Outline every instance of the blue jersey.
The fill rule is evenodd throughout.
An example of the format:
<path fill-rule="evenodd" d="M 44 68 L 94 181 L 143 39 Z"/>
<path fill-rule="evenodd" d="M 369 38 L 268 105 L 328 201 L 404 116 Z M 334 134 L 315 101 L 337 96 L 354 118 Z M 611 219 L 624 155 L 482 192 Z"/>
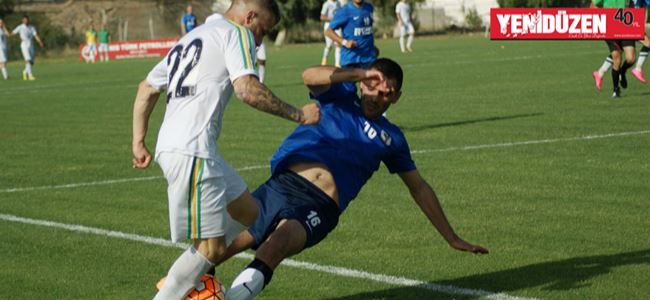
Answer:
<path fill-rule="evenodd" d="M 341 64 L 344 66 L 352 64 L 357 64 L 370 63 L 376 61 L 376 53 L 373 34 L 373 13 L 374 9 L 372 5 L 364 2 L 361 8 L 356 7 L 351 0 L 348 4 L 337 10 L 333 18 L 330 22 L 329 27 L 335 30 L 342 29 L 342 37 L 347 40 L 353 40 L 357 43 L 356 47 L 349 49 L 345 47 L 341 47 Z"/>
<path fill-rule="evenodd" d="M 650 0 L 634 0 L 634 4 L 635 8 L 644 8 L 648 6 L 650 6 Z"/>
<path fill-rule="evenodd" d="M 186 13 L 182 16 L 182 18 L 181 22 L 184 24 L 186 33 L 190 32 L 192 30 L 196 27 L 197 21 L 197 19 L 195 15 Z"/>
<path fill-rule="evenodd" d="M 339 83 L 331 85 L 329 91 L 313 98 L 320 102 L 321 119 L 318 125 L 300 125 L 294 131 L 283 143 L 274 155 L 271 161 L 271 170 L 273 174 L 287 169 L 290 165 L 300 162 L 317 162 L 326 165 L 331 172 L 338 190 L 339 202 L 339 208 L 341 213 L 357 195 L 362 187 L 378 168 L 382 160 L 391 173 L 397 173 L 415 170 L 415 165 L 411 157 L 409 147 L 401 130 L 383 117 L 377 120 L 369 120 L 363 115 L 355 83 Z"/>

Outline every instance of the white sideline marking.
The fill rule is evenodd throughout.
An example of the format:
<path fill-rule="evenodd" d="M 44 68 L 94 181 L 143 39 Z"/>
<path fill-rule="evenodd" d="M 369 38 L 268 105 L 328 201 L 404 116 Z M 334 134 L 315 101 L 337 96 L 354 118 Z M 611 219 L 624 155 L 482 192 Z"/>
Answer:
<path fill-rule="evenodd" d="M 490 144 L 446 148 L 440 149 L 433 149 L 417 150 L 411 151 L 411 154 L 420 154 L 436 152 L 440 152 L 463 151 L 480 149 L 493 148 L 509 147 L 525 145 L 539 144 L 554 143 L 568 141 L 573 141 L 588 140 L 627 136 L 636 135 L 649 134 L 650 130 L 646 130 L 642 131 L 626 132 L 597 135 L 591 135 L 575 137 L 551 139 L 537 140 L 504 143 Z"/>
<path fill-rule="evenodd" d="M 59 185 L 41 186 L 35 187 L 15 188 L 0 190 L 0 193 L 7 193 L 22 192 L 40 190 L 56 189 L 73 188 L 89 186 L 105 185 L 128 182 L 146 181 L 160 179 L 165 178 L 162 176 L 152 176 L 148 177 L 139 177 L 119 179 L 99 181 L 79 183 L 67 184 Z M 258 165 L 254 166 L 249 166 L 240 168 L 236 170 L 241 172 L 265 168 L 269 166 L 266 165 Z"/>
<path fill-rule="evenodd" d="M 491 148 L 496 148 L 520 146 L 524 145 L 541 144 L 554 143 L 568 141 L 574 141 L 600 139 L 606 138 L 627 136 L 636 135 L 649 134 L 650 130 L 642 130 L 644 131 L 625 132 L 596 135 L 591 135 L 575 137 L 526 141 L 478 145 L 459 147 L 455 147 L 436 149 L 413 150 L 410 154 L 421 154 L 439 152 L 464 151 Z M 87 186 L 105 185 L 110 184 L 137 181 L 153 180 L 161 178 L 163 176 L 154 176 L 150 177 L 141 177 L 121 179 L 110 180 L 71 184 L 44 186 L 37 187 L 15 188 L 0 190 L 0 194 L 3 193 L 24 192 L 28 191 L 52 189 L 73 188 Z M 250 166 L 237 169 L 237 171 L 246 171 L 259 169 L 269 167 L 266 165 L 258 165 L 254 166 Z"/>
<path fill-rule="evenodd" d="M 295 268 L 322 272 L 344 277 L 348 277 L 368 280 L 393 285 L 414 287 L 447 294 L 477 297 L 485 297 L 490 299 L 507 300 L 534 300 L 537 298 L 528 298 L 512 296 L 504 293 L 496 293 L 478 289 L 461 288 L 449 285 L 442 285 L 429 283 L 424 281 L 389 275 L 371 273 L 359 270 L 333 266 L 323 265 L 289 259 L 282 261 L 282 265 Z M 174 243 L 168 240 L 145 236 L 72 224 L 67 224 L 50 221 L 33 219 L 20 217 L 14 215 L 0 214 L 0 220 L 12 222 L 56 228 L 71 231 L 110 237 L 167 247 L 185 249 L 190 245 L 182 243 Z M 252 260 L 254 256 L 248 253 L 240 253 L 234 257 Z"/>

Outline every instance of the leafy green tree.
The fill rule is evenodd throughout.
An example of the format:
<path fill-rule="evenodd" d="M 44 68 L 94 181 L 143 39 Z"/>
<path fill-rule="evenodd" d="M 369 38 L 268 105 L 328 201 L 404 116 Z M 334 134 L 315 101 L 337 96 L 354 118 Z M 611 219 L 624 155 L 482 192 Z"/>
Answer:
<path fill-rule="evenodd" d="M 14 4 L 14 0 L 0 0 L 0 17 L 4 17 L 4 16 L 13 12 Z"/>

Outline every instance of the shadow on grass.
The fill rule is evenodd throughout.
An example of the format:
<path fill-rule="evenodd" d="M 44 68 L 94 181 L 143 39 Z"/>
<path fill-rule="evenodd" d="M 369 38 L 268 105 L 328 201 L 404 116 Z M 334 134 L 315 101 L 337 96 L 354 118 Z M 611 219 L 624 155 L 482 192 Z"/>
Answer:
<path fill-rule="evenodd" d="M 595 277 L 607 274 L 614 268 L 629 265 L 650 264 L 650 249 L 609 255 L 587 256 L 529 265 L 501 271 L 493 272 L 409 287 L 401 287 L 352 295 L 336 298 L 328 298 L 332 300 L 390 299 L 469 299 L 487 296 L 497 292 L 510 293 L 515 291 L 541 287 L 543 290 L 558 291 L 565 291 L 585 288 L 592 284 L 588 281 Z"/>
<path fill-rule="evenodd" d="M 420 131 L 430 129 L 465 125 L 477 123 L 499 121 L 508 120 L 521 118 L 534 117 L 544 115 L 544 113 L 531 113 L 527 114 L 522 114 L 503 116 L 492 117 L 466 120 L 462 121 L 443 123 L 425 125 L 415 126 L 409 126 L 399 127 L 404 131 Z"/>

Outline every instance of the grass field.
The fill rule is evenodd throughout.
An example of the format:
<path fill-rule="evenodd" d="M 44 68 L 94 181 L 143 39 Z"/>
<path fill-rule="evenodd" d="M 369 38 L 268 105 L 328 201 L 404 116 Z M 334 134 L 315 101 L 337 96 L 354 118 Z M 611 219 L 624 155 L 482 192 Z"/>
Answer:
<path fill-rule="evenodd" d="M 299 261 L 347 269 L 329 272 L 282 265 L 259 299 L 467 299 L 471 298 L 608 299 L 647 299 L 650 291 L 650 88 L 632 79 L 621 100 L 612 100 L 609 74 L 601 94 L 594 89 L 591 74 L 608 54 L 603 42 L 495 42 L 476 37 L 443 36 L 415 40 L 415 53 L 402 55 L 395 40 L 378 42 L 383 54 L 403 64 L 406 76 L 402 100 L 388 112 L 390 119 L 404 129 L 420 171 L 437 192 L 452 224 L 463 238 L 490 248 L 490 255 L 476 256 L 451 250 L 426 220 L 397 176 L 391 176 L 384 167 L 376 173 L 342 217 L 337 229 L 321 244 L 293 258 Z M 81 232 L 83 227 L 60 228 L 63 223 L 137 235 L 136 239 L 169 237 L 165 185 L 157 165 L 145 171 L 131 169 L 131 108 L 137 85 L 157 60 L 129 60 L 88 66 L 72 58 L 39 61 L 34 70 L 37 82 L 19 81 L 22 64 L 15 61 L 8 66 L 12 79 L 0 85 L 0 299 L 25 298 L 70 299 L 147 299 L 155 294 L 155 284 L 182 250 L 154 241 L 149 243 L 110 236 L 104 231 Z M 253 110 L 238 101 L 232 101 L 226 113 L 219 151 L 254 189 L 269 176 L 268 161 L 294 124 Z M 308 101 L 299 75 L 305 67 L 320 61 L 321 44 L 269 48 L 268 85 L 281 97 L 298 106 Z M 228 285 L 248 260 L 236 257 L 218 269 L 218 275 Z M 164 109 L 161 100 L 152 118 L 148 144 L 153 149 Z M 350 277 L 353 269 L 373 274 Z"/>

